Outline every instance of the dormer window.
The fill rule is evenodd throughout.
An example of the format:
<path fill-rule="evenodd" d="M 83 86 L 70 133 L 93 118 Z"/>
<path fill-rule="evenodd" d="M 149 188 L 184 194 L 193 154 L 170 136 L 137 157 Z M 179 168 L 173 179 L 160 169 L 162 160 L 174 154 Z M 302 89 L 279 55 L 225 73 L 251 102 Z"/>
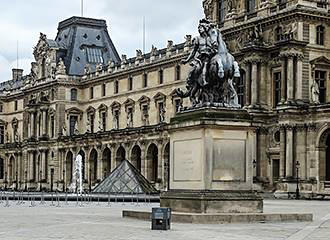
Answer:
<path fill-rule="evenodd" d="M 102 49 L 97 47 L 87 47 L 86 50 L 87 57 L 87 61 L 90 63 L 103 63 L 104 61 L 103 56 Z"/>

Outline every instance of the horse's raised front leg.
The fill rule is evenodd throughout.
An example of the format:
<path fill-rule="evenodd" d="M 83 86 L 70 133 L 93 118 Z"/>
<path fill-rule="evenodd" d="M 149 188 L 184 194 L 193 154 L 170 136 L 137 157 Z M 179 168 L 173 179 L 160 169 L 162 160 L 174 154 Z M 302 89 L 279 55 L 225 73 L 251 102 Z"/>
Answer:
<path fill-rule="evenodd" d="M 224 68 L 223 64 L 221 60 L 221 58 L 217 58 L 218 70 L 218 75 L 220 79 L 223 79 L 224 77 Z"/>

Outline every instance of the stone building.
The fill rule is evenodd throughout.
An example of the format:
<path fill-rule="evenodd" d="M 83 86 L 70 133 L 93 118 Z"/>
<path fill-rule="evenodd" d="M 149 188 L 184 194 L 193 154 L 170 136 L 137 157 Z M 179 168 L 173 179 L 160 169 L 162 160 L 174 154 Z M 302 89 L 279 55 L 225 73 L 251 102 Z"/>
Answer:
<path fill-rule="evenodd" d="M 101 181 L 123 159 L 129 159 L 158 189 L 167 189 L 169 169 L 169 137 L 167 126 L 182 104 L 189 105 L 176 96 L 174 88 L 183 87 L 190 67 L 179 63 L 191 51 L 192 37 L 187 35 L 184 43 L 175 45 L 170 40 L 164 49 L 152 48 L 150 53 L 144 54 L 138 49 L 135 58 L 119 57 L 106 28 L 106 23 L 102 20 L 74 17 L 60 23 L 56 40 L 49 40 L 42 33 L 34 52 L 36 62 L 32 63 L 30 75 L 22 76 L 21 70 L 13 69 L 13 79 L 0 84 L 0 183 L 1 187 L 41 189 L 40 187 L 57 189 L 70 188 L 74 158 L 79 154 L 83 156 L 85 189 Z M 289 0 L 273 1 L 265 0 L 204 0 L 203 4 L 206 16 L 219 26 L 229 49 L 238 61 L 241 68 L 241 80 L 235 83 L 240 103 L 251 115 L 257 128 L 256 150 L 254 154 L 255 182 L 260 188 L 281 192 L 294 192 L 298 168 L 300 188 L 305 194 L 330 192 L 330 139 L 329 135 L 330 99 L 330 56 L 329 5 L 328 1 Z"/>
<path fill-rule="evenodd" d="M 56 40 L 47 39 L 46 35 L 42 34 L 34 50 L 35 61 L 31 66 L 31 74 L 22 76 L 22 70 L 13 69 L 13 79 L 0 84 L 0 185 L 7 188 L 28 189 L 70 189 L 74 167 L 74 160 L 79 153 L 83 158 L 84 187 L 88 189 L 98 183 L 124 159 L 129 159 L 146 178 L 161 190 L 167 188 L 169 151 L 169 137 L 166 130 L 167 124 L 183 102 L 176 95 L 174 89 L 185 85 L 188 66 L 181 66 L 180 61 L 189 52 L 191 45 L 191 37 L 187 36 L 184 44 L 175 45 L 169 40 L 165 49 L 152 48 L 150 53 L 144 54 L 138 49 L 135 58 L 128 58 L 124 55 L 120 58 L 110 38 L 105 21 L 101 20 L 77 17 L 73 17 L 60 23 Z"/>
<path fill-rule="evenodd" d="M 294 192 L 298 169 L 300 187 L 305 193 L 330 192 L 330 139 L 329 134 L 330 68 L 330 24 L 329 5 L 328 1 L 285 0 L 252 0 L 228 1 L 205 0 L 203 3 L 206 16 L 214 21 L 221 27 L 223 35 L 230 50 L 238 60 L 241 68 L 243 77 L 237 86 L 241 102 L 255 119 L 255 124 L 259 126 L 257 134 L 257 145 L 255 177 L 256 182 L 266 188 L 286 192 Z"/>

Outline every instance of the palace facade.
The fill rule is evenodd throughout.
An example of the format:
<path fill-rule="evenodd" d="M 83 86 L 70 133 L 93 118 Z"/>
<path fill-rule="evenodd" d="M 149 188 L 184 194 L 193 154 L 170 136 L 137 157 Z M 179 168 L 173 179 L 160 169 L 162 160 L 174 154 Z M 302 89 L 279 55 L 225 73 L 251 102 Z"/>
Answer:
<path fill-rule="evenodd" d="M 188 100 L 183 101 L 175 95 L 175 88 L 184 88 L 190 66 L 179 63 L 192 49 L 192 37 L 187 35 L 184 43 L 176 45 L 169 41 L 166 48 L 160 49 L 153 47 L 150 53 L 144 54 L 138 49 L 135 57 L 119 56 L 110 38 L 105 21 L 78 17 L 73 17 L 59 23 L 57 38 L 51 41 L 42 33 L 34 51 L 35 62 L 31 65 L 31 73 L 25 77 L 19 69 L 13 69 L 13 79 L 0 84 L 0 187 L 26 189 L 61 189 L 70 188 L 74 167 L 74 159 L 79 154 L 83 157 L 85 188 L 93 187 L 99 182 L 124 159 L 128 159 L 151 182 L 159 189 L 168 190 L 169 162 L 169 134 L 167 128 L 171 119 L 182 105 L 189 105 Z M 250 0 L 232 1 L 204 0 L 203 4 L 206 16 L 219 26 L 229 49 L 241 66 L 241 79 L 235 83 L 240 103 L 250 113 L 257 128 L 254 158 L 255 172 L 255 183 L 260 189 L 282 192 L 294 192 L 298 173 L 301 191 L 307 194 L 330 193 L 330 103 L 330 32 L 329 3 L 325 1 L 290 0 L 286 1 Z"/>

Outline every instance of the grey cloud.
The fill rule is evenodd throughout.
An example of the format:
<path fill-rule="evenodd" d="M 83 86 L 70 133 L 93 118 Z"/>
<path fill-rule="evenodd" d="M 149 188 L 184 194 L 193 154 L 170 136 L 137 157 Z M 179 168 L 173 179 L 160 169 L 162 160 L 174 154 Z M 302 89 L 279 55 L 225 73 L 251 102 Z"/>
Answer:
<path fill-rule="evenodd" d="M 183 42 L 185 34 L 197 34 L 196 27 L 199 19 L 203 17 L 202 0 L 89 0 L 84 0 L 84 16 L 88 17 L 105 19 L 107 21 L 110 35 L 119 53 L 134 57 L 136 49 L 142 49 L 142 28 L 143 16 L 145 16 L 146 22 L 146 51 L 150 51 L 152 43 L 159 48 L 165 47 L 168 39 L 172 40 L 176 43 Z M 21 59 L 33 59 L 32 52 L 32 48 L 36 45 L 40 32 L 46 33 L 48 38 L 55 38 L 57 31 L 58 22 L 68 18 L 74 15 L 80 15 L 80 0 L 67 1 L 67 0 L 48 1 L 42 0 L 13 0 L 9 1 L 2 1 L 0 20 L 0 57 L 5 59 L 0 63 L 0 82 L 10 78 L 10 70 L 4 70 L 5 67 L 11 67 L 16 59 L 16 41 L 19 40 L 19 54 Z M 25 67 L 25 74 L 29 73 L 29 67 Z"/>

